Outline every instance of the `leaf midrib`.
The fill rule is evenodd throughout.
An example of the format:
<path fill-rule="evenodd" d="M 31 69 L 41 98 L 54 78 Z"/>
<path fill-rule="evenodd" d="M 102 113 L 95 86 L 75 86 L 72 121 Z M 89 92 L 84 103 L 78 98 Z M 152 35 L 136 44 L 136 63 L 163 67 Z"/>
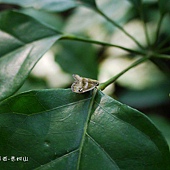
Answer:
<path fill-rule="evenodd" d="M 82 153 L 83 148 L 85 140 L 86 135 L 89 122 L 89 121 L 91 117 L 91 113 L 95 98 L 96 95 L 98 90 L 95 88 L 93 91 L 91 100 L 89 105 L 88 114 L 85 122 L 84 129 L 81 142 L 80 141 L 79 154 L 77 164 L 77 170 L 79 170 L 80 166 L 80 164 Z"/>

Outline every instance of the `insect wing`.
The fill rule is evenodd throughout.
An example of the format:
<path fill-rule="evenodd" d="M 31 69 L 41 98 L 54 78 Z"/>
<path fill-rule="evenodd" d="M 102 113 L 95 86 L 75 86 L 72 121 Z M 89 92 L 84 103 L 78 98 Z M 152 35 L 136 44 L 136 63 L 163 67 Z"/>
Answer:
<path fill-rule="evenodd" d="M 73 74 L 73 77 L 75 80 L 71 87 L 72 91 L 76 93 L 83 93 L 89 91 L 93 89 L 100 84 L 99 83 L 99 82 L 95 80 L 87 78 L 79 77 L 81 76 L 77 75 Z"/>

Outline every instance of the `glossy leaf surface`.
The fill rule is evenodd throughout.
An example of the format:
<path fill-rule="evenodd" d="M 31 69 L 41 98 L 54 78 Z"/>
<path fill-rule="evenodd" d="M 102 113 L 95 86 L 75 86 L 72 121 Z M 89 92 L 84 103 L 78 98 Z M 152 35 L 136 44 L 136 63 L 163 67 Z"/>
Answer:
<path fill-rule="evenodd" d="M 42 56 L 57 40 L 61 38 L 62 34 L 55 30 L 49 28 L 38 22 L 34 19 L 30 17 L 20 13 L 12 11 L 7 11 L 9 12 L 4 12 L 0 14 L 0 100 L 1 100 L 9 96 L 18 90 L 21 86 L 31 70 L 37 62 Z"/>
<path fill-rule="evenodd" d="M 5 3 L 9 4 L 18 5 L 24 8 L 34 8 L 36 9 L 49 11 L 54 12 L 60 12 L 71 9 L 72 8 L 76 7 L 81 4 L 90 6 L 94 8 L 96 8 L 96 4 L 95 0 L 42 0 L 24 0 L 20 1 L 16 0 L 0 0 L 0 3 Z"/>
<path fill-rule="evenodd" d="M 15 163 L 10 161 L 8 163 L 4 162 L 0 162 L 0 169 L 13 169 L 24 170 L 36 168 L 49 170 L 54 169 L 60 170 L 67 169 L 74 170 L 79 169 L 104 170 L 102 169 L 113 170 L 123 169 L 130 170 L 134 169 L 143 170 L 162 170 L 168 169 L 169 159 L 169 153 L 167 144 L 161 134 L 148 118 L 138 111 L 131 108 L 116 101 L 100 92 L 92 99 L 92 93 L 78 94 L 72 93 L 70 89 L 66 90 L 53 90 L 31 91 L 17 95 L 0 103 L 0 136 L 1 140 L 0 150 L 1 156 L 24 156 L 28 157 L 29 161 L 25 162 L 20 161 Z"/>

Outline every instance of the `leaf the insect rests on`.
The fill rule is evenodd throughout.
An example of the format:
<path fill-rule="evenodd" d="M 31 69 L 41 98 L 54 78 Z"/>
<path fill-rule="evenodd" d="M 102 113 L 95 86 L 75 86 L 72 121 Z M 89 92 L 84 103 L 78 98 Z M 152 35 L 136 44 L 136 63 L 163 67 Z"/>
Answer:
<path fill-rule="evenodd" d="M 65 90 L 59 89 L 54 90 L 29 91 L 9 98 L 0 103 L 0 136 L 1 140 L 0 149 L 1 156 L 28 156 L 29 162 L 20 162 L 14 163 L 10 161 L 8 163 L 0 161 L 0 169 L 15 169 L 20 170 L 35 169 L 44 169 L 48 170 L 53 169 L 61 170 L 66 169 L 74 170 L 79 169 L 101 170 L 105 169 L 110 170 L 118 170 L 123 169 L 130 170 L 134 169 L 139 170 L 168 170 L 169 160 L 169 152 L 167 144 L 159 131 L 151 121 L 142 113 L 123 104 L 98 91 L 94 99 L 93 93 L 91 92 L 80 94 L 73 93 L 70 89 Z"/>

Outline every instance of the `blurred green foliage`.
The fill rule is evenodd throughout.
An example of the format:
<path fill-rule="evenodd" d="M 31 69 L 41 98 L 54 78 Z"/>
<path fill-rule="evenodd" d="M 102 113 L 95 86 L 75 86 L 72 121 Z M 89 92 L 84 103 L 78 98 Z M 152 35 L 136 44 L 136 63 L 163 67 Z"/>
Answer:
<path fill-rule="evenodd" d="M 29 77 L 19 92 L 32 89 L 51 88 L 46 78 L 37 78 L 33 73 L 29 76 L 31 70 L 45 52 L 50 48 L 54 58 L 54 62 L 57 66 L 56 76 L 63 78 L 64 73 L 70 77 L 63 87 L 70 87 L 71 83 L 71 75 L 75 73 L 85 77 L 97 79 L 101 82 L 104 82 L 117 74 L 135 60 L 141 57 L 151 56 L 150 62 L 144 63 L 144 67 L 138 68 L 133 72 L 130 70 L 114 83 L 115 87 L 110 89 L 108 93 L 111 96 L 124 103 L 136 108 L 149 115 L 150 117 L 160 129 L 170 144 L 169 139 L 170 133 L 168 129 L 170 128 L 170 99 L 169 95 L 170 91 L 170 33 L 169 25 L 170 21 L 170 0 L 104 0 L 106 1 L 99 0 L 95 1 L 83 0 L 78 1 L 74 0 L 67 0 L 63 2 L 58 0 L 36 1 L 22 0 L 24 1 L 10 0 L 0 0 L 0 10 L 4 10 L 15 9 L 11 12 L 1 12 L 0 21 L 0 58 L 1 74 L 0 72 L 1 88 L 8 90 L 0 96 L 3 99 L 17 91 L 23 83 L 26 78 Z M 102 42 L 106 42 L 133 50 L 135 51 L 130 53 L 119 49 L 110 47 L 101 43 L 88 42 L 87 39 Z M 18 63 L 13 61 L 21 61 L 19 57 L 22 53 L 23 58 L 29 57 L 25 60 L 22 60 L 21 68 Z M 17 51 L 15 55 L 12 53 L 8 54 L 9 51 L 13 51 L 19 47 L 23 47 L 21 51 Z M 40 72 L 46 71 L 50 68 L 42 68 Z M 73 34 L 80 38 L 75 41 Z M 13 35 L 9 38 L 6 33 Z M 17 68 L 14 74 L 13 67 Z M 55 42 L 61 38 L 63 41 Z M 3 45 L 5 41 L 9 46 Z M 11 56 L 16 56 L 12 61 Z M 38 44 L 36 40 L 40 40 Z"/>
<path fill-rule="evenodd" d="M 0 1 L 7 4 L 0 4 L 1 8 L 5 10 L 12 7 L 17 7 L 9 4 L 18 5 L 19 11 L 34 18 L 43 24 L 55 30 L 63 30 L 68 33 L 74 33 L 80 36 L 85 36 L 89 38 L 112 42 L 112 37 L 119 33 L 117 27 L 113 27 L 111 23 L 101 17 L 91 9 L 85 7 L 75 8 L 80 2 L 74 1 L 68 1 L 61 7 L 62 2 L 58 1 L 54 5 L 52 1 L 47 1 L 45 5 L 43 2 L 38 1 L 30 3 L 30 1 L 22 1 L 8 0 Z M 118 24 L 125 27 L 130 23 L 137 20 L 146 24 L 150 42 L 149 46 L 146 41 L 142 42 L 138 39 L 139 42 L 147 49 L 162 53 L 168 55 L 170 54 L 169 44 L 170 34 L 169 26 L 170 18 L 169 14 L 170 10 L 169 6 L 170 2 L 169 0 L 142 0 L 144 1 L 136 0 L 131 0 L 127 1 L 123 0 L 112 0 L 99 1 L 80 1 L 89 7 L 90 6 L 94 9 L 98 8 L 106 13 L 106 15 L 114 20 Z M 100 78 L 101 71 L 100 66 L 108 57 L 118 57 L 122 58 L 122 53 L 118 54 L 113 52 L 109 52 L 110 48 L 98 46 L 94 46 L 90 44 L 86 44 L 82 42 L 68 41 L 64 41 L 52 47 L 57 62 L 63 71 L 71 74 L 76 73 L 86 77 L 96 78 Z M 125 84 L 117 82 L 117 88 L 108 94 L 115 93 L 120 101 L 142 110 L 147 113 L 147 111 L 155 105 L 160 108 L 165 106 L 167 109 L 166 113 L 157 113 L 162 114 L 169 120 L 170 106 L 169 107 L 170 100 L 167 93 L 170 92 L 169 80 L 170 74 L 170 60 L 164 59 L 152 58 L 152 62 L 157 66 L 157 70 L 163 73 L 165 76 L 162 80 L 162 74 L 154 75 L 158 79 L 152 82 L 148 82 L 147 86 L 139 88 L 139 90 L 134 89 L 132 85 L 130 88 Z M 137 78 L 132 76 L 130 81 L 134 84 L 137 80 Z M 152 76 L 152 70 L 148 70 L 147 74 Z M 123 54 L 123 58 L 129 57 L 129 54 Z M 133 49 L 139 49 L 139 47 L 133 45 Z M 30 85 L 29 86 L 25 85 L 28 89 L 32 89 Z M 147 80 L 141 77 L 137 77 L 140 79 Z M 112 77 L 112 73 L 107 73 Z M 132 29 L 135 29 L 135 23 Z M 60 9 L 56 7 L 60 5 Z M 134 38 L 138 38 L 136 34 Z M 121 37 L 122 42 L 125 41 Z M 157 30 L 159 35 L 157 37 Z M 102 77 L 100 81 L 103 81 Z M 134 58 L 133 54 L 131 57 Z M 122 43 L 122 45 L 127 45 Z M 36 86 L 36 84 L 32 86 Z M 114 64 L 113 69 L 114 71 Z"/>

